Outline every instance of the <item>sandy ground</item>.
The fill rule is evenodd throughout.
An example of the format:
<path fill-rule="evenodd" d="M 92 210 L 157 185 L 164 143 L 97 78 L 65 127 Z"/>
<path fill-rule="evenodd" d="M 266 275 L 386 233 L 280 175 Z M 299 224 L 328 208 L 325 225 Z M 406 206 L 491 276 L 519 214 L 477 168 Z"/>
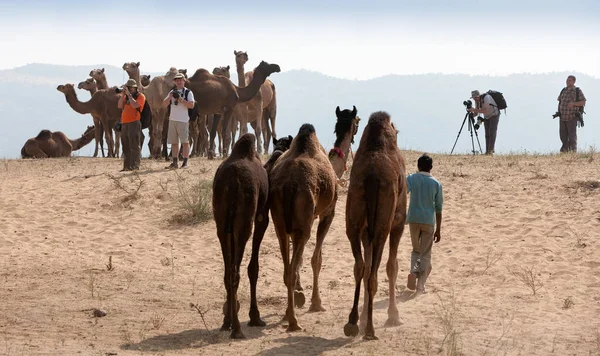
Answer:
<path fill-rule="evenodd" d="M 406 230 L 399 249 L 398 305 L 403 325 L 385 329 L 388 290 L 384 259 L 379 276 L 379 289 L 375 303 L 375 326 L 379 342 L 345 337 L 343 331 L 351 306 L 354 286 L 352 257 L 344 229 L 346 190 L 342 187 L 335 219 L 325 241 L 320 285 L 325 313 L 307 313 L 308 304 L 297 312 L 304 331 L 289 334 L 281 322 L 286 303 L 281 260 L 274 230 L 270 225 L 260 252 L 261 271 L 258 286 L 259 306 L 267 327 L 248 328 L 249 285 L 246 273 L 249 251 L 247 247 L 239 296 L 245 341 L 230 341 L 228 332 L 219 332 L 224 296 L 222 259 L 213 221 L 192 224 L 178 203 L 193 191 L 190 186 L 212 178 L 220 161 L 193 159 L 190 171 L 164 171 L 165 163 L 145 160 L 139 175 L 118 172 L 122 163 L 115 159 L 76 158 L 39 160 L 4 160 L 0 166 L 0 354 L 15 355 L 320 355 L 506 355 L 600 355 L 600 154 L 579 155 L 474 157 L 434 155 L 434 175 L 443 183 L 445 194 L 443 238 L 433 249 L 433 270 L 426 294 L 415 298 L 404 288 L 410 254 L 410 239 Z M 314 233 L 305 255 L 302 279 L 309 299 L 312 277 L 310 259 L 314 246 Z M 419 153 L 404 152 L 411 173 Z M 108 312 L 104 318 L 92 317 L 94 307 Z M 521 280 L 526 274 L 532 278 L 534 289 Z M 195 302 L 202 314 L 189 306 Z M 106 267 L 112 255 L 112 270 Z"/>

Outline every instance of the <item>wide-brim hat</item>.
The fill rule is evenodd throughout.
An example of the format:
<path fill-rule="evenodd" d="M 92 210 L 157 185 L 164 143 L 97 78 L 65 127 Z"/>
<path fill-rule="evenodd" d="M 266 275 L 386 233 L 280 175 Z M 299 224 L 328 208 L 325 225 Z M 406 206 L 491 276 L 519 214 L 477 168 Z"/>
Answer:
<path fill-rule="evenodd" d="M 181 73 L 177 73 L 174 78 L 174 80 L 177 79 L 185 79 L 185 76 Z"/>
<path fill-rule="evenodd" d="M 126 82 L 126 86 L 128 87 L 132 87 L 136 88 L 138 87 L 136 81 L 134 79 L 130 79 Z"/>
<path fill-rule="evenodd" d="M 478 90 L 475 90 L 471 91 L 471 98 L 480 97 L 480 92 Z"/>

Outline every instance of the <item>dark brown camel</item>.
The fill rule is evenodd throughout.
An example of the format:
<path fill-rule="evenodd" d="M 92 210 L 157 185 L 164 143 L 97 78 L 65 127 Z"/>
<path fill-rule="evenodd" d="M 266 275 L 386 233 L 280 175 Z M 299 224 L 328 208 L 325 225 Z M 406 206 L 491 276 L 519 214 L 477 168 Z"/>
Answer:
<path fill-rule="evenodd" d="M 267 199 L 269 190 L 267 172 L 263 167 L 256 151 L 256 137 L 252 134 L 244 134 L 234 145 L 231 154 L 218 168 L 213 181 L 213 211 L 217 229 L 217 234 L 221 245 L 225 268 L 224 282 L 227 293 L 227 297 L 224 309 L 224 319 L 221 330 L 231 330 L 231 338 L 244 338 L 238 317 L 238 308 L 237 293 L 240 277 L 239 270 L 246 244 L 250 237 L 254 226 L 254 232 L 252 246 L 252 255 L 248 270 L 251 287 L 251 303 L 249 315 L 250 319 L 249 326 L 264 326 L 265 324 L 261 319 L 257 304 L 256 289 L 259 269 L 258 256 L 260 245 L 268 224 L 268 218 Z"/>
<path fill-rule="evenodd" d="M 34 138 L 28 139 L 22 148 L 21 153 L 22 158 L 44 158 L 69 157 L 72 152 L 80 149 L 91 142 L 95 136 L 95 126 L 88 126 L 86 130 L 79 139 L 71 140 L 63 133 L 59 131 L 55 132 L 47 130 L 43 130 Z"/>
<path fill-rule="evenodd" d="M 259 91 L 261 86 L 270 74 L 280 71 L 280 67 L 275 64 L 270 64 L 263 61 L 259 65 L 255 70 L 253 79 L 247 87 L 241 88 L 237 87 L 228 79 L 222 76 L 215 75 L 210 73 L 204 69 L 199 69 L 186 81 L 186 85 L 193 93 L 199 107 L 199 115 L 223 114 L 223 119 L 224 142 L 222 154 L 225 158 L 231 143 L 232 120 L 233 110 L 238 103 L 249 101 Z M 210 130 L 210 141 L 208 158 L 211 159 L 215 157 L 214 146 L 214 140 L 219 120 L 215 119 Z"/>
<path fill-rule="evenodd" d="M 290 135 L 280 139 L 272 138 L 273 142 L 274 148 L 273 152 L 269 159 L 265 164 L 264 167 L 269 174 L 272 168 L 281 155 L 288 150 L 291 145 L 292 140 L 293 142 L 293 137 Z"/>
<path fill-rule="evenodd" d="M 360 317 L 362 326 L 366 323 L 365 340 L 376 340 L 373 324 L 373 302 L 377 289 L 377 273 L 382 257 L 384 246 L 389 234 L 390 238 L 389 256 L 386 268 L 389 284 L 389 301 L 387 326 L 400 325 L 395 293 L 398 268 L 396 257 L 399 243 L 403 232 L 406 216 L 407 192 L 405 174 L 405 164 L 396 140 L 396 131 L 391 123 L 389 114 L 383 112 L 375 112 L 371 116 L 362 136 L 359 147 L 355 155 L 350 177 L 346 208 L 346 231 L 355 261 L 354 273 L 356 285 L 352 310 L 349 316 L 349 321 L 344 328 L 345 336 L 356 336 L 359 332 L 358 300 L 360 295 L 361 279 L 365 278 L 365 296 L 363 313 Z M 361 241 L 364 248 L 364 261 L 361 253 Z"/>

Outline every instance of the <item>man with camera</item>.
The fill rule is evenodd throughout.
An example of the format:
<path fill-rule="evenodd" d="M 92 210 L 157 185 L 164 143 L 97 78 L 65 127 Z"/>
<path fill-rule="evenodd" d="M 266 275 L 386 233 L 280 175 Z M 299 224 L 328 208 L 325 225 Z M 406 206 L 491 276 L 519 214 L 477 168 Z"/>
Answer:
<path fill-rule="evenodd" d="M 163 107 L 170 106 L 170 110 L 168 132 L 168 141 L 171 147 L 173 162 L 166 168 L 177 169 L 178 167 L 179 144 L 181 141 L 183 148 L 183 162 L 181 168 L 185 169 L 189 167 L 188 162 L 190 150 L 189 137 L 189 121 L 190 119 L 188 110 L 194 108 L 194 97 L 192 92 L 184 86 L 185 80 L 183 73 L 178 73 L 174 78 L 175 87 L 169 93 L 163 102 Z"/>
<path fill-rule="evenodd" d="M 140 119 L 141 117 L 141 112 L 146 100 L 145 96 L 138 92 L 138 87 L 135 79 L 129 79 L 123 89 L 121 97 L 118 103 L 118 108 L 122 110 L 121 122 L 116 125 L 116 129 L 121 132 L 121 139 L 123 151 L 124 166 L 123 171 L 137 170 L 140 168 L 141 154 L 141 146 L 142 128 Z"/>
<path fill-rule="evenodd" d="M 470 93 L 475 102 L 475 107 L 468 109 L 468 111 L 477 114 L 482 114 L 484 117 L 484 123 L 486 146 L 485 155 L 493 155 L 495 151 L 495 146 L 498 124 L 499 122 L 500 112 L 496 103 L 492 95 L 486 93 L 482 96 L 478 90 L 474 90 Z"/>
<path fill-rule="evenodd" d="M 566 81 L 567 87 L 563 88 L 560 93 L 557 100 L 559 101 L 559 110 L 552 118 L 560 117 L 559 133 L 562 144 L 560 152 L 577 152 L 577 126 L 579 121 L 583 127 L 583 120 L 582 116 L 584 107 L 586 102 L 586 98 L 580 88 L 575 87 L 576 77 L 572 75 L 569 75 Z"/>

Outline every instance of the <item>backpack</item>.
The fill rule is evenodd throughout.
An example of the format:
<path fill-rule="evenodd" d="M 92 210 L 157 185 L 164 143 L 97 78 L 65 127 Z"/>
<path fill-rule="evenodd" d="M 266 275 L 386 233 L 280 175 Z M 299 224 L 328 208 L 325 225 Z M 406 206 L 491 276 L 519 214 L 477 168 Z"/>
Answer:
<path fill-rule="evenodd" d="M 498 110 L 505 110 L 505 115 L 506 113 L 507 104 L 502 92 L 495 91 L 493 90 L 488 90 L 487 92 L 482 94 L 481 99 L 483 103 L 483 98 L 484 96 L 489 94 L 493 98 L 496 103 L 496 106 Z"/>
<path fill-rule="evenodd" d="M 198 103 L 194 100 L 194 105 L 192 109 L 188 109 L 188 114 L 190 121 L 192 121 L 196 120 L 199 115 Z M 184 88 L 184 99 L 187 101 L 190 90 L 186 88 Z M 170 115 L 170 110 L 171 106 L 170 104 L 167 108 L 167 117 L 171 116 Z"/>
<path fill-rule="evenodd" d="M 146 100 L 144 104 L 143 109 L 140 111 L 139 107 L 137 112 L 140 112 L 140 116 L 141 125 L 142 129 L 146 129 L 147 128 L 151 125 L 152 119 L 152 114 L 150 106 L 147 100 Z"/>

